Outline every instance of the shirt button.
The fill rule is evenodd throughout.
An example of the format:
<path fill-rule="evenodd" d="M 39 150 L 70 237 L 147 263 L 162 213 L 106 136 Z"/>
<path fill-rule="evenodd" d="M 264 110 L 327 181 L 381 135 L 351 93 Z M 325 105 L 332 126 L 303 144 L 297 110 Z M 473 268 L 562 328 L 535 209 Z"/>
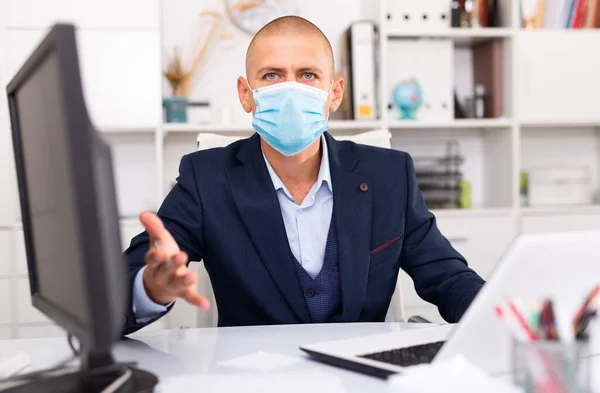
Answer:
<path fill-rule="evenodd" d="M 314 289 L 313 288 L 309 288 L 307 291 L 307 296 L 310 298 L 314 297 L 316 293 Z"/>

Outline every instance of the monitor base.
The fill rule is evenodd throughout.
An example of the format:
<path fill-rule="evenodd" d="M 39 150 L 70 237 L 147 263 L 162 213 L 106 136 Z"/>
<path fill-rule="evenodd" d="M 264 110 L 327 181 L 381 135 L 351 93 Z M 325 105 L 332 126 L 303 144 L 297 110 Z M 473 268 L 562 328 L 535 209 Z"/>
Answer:
<path fill-rule="evenodd" d="M 114 369 L 109 372 L 89 374 L 77 369 L 69 368 L 61 369 L 44 374 L 42 374 L 34 380 L 24 382 L 18 385 L 13 385 L 6 390 L 12 393 L 101 393 L 105 391 L 112 393 L 152 393 L 158 382 L 158 378 L 154 374 L 128 366 L 123 366 L 116 370 Z M 110 389 L 106 390 L 113 383 L 117 384 Z M 0 381 L 0 392 L 4 391 Z"/>

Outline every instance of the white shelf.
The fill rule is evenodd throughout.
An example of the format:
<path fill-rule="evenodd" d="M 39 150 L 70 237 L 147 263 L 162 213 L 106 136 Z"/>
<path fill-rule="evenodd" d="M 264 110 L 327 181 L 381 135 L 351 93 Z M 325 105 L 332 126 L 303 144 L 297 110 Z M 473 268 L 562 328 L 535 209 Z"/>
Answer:
<path fill-rule="evenodd" d="M 458 119 L 444 122 L 434 121 L 436 122 L 428 121 L 395 121 L 389 124 L 390 130 L 399 129 L 487 129 L 510 128 L 515 124 L 513 120 L 501 118 L 503 119 Z"/>
<path fill-rule="evenodd" d="M 516 30 L 516 34 L 523 35 L 532 35 L 537 34 L 541 35 L 546 34 L 562 34 L 585 35 L 600 35 L 600 28 L 586 28 L 582 29 L 564 28 L 545 28 L 535 29 L 529 30 L 520 28 Z"/>
<path fill-rule="evenodd" d="M 389 30 L 387 35 L 389 39 L 408 38 L 440 38 L 451 39 L 458 45 L 470 45 L 495 39 L 511 38 L 516 30 L 509 28 L 453 28 L 451 29 L 433 31 L 419 30 L 399 30 L 393 29 Z"/>
<path fill-rule="evenodd" d="M 541 216 L 564 215 L 579 215 L 596 214 L 600 214 L 600 205 L 583 205 L 579 206 L 571 206 L 529 207 L 521 209 L 521 216 Z"/>
<path fill-rule="evenodd" d="M 169 134 L 183 134 L 190 133 L 194 134 L 201 133 L 247 133 L 252 132 L 253 128 L 249 125 L 237 125 L 231 124 L 227 125 L 221 124 L 198 124 L 176 123 L 166 123 L 162 125 L 162 129 L 165 136 Z"/>
<path fill-rule="evenodd" d="M 523 121 L 520 123 L 521 127 L 526 128 L 555 128 L 562 127 L 575 128 L 573 127 L 581 128 L 600 127 L 600 119 L 595 120 L 567 121 Z"/>
<path fill-rule="evenodd" d="M 103 134 L 116 135 L 121 134 L 125 135 L 136 134 L 146 134 L 150 135 L 155 133 L 157 126 L 142 126 L 140 127 L 98 127 L 98 131 Z"/>
<path fill-rule="evenodd" d="M 232 124 L 228 125 L 216 124 L 188 124 L 166 123 L 162 125 L 162 129 L 165 136 L 169 134 L 204 133 L 231 133 L 235 134 L 246 133 L 253 133 L 254 131 L 250 123 L 246 125 L 236 125 Z M 329 130 L 336 131 L 340 130 L 359 131 L 364 131 L 381 128 L 383 124 L 379 121 L 338 120 L 333 120 L 329 122 Z"/>
<path fill-rule="evenodd" d="M 432 212 L 436 217 L 440 218 L 462 218 L 485 217 L 508 217 L 514 215 L 514 210 L 510 208 L 477 208 L 473 209 L 440 209 L 432 210 Z"/>
<path fill-rule="evenodd" d="M 119 224 L 122 226 L 131 226 L 139 224 L 139 220 L 136 218 L 130 217 L 126 217 L 128 218 L 119 218 Z M 23 228 L 22 221 L 18 220 L 17 220 L 12 223 L 12 225 L 4 227 L 5 226 L 0 226 L 0 228 L 13 229 L 19 230 Z"/>
<path fill-rule="evenodd" d="M 329 130 L 349 130 L 364 131 L 378 129 L 382 127 L 383 125 L 381 121 L 354 120 L 330 120 L 329 123 Z"/>

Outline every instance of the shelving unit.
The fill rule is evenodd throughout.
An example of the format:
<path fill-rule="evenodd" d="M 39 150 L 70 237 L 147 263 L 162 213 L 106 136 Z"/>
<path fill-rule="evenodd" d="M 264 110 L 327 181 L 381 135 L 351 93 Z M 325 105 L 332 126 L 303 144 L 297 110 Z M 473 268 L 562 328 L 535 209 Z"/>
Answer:
<path fill-rule="evenodd" d="M 597 48 L 600 43 L 600 31 L 559 30 L 524 31 L 519 28 L 518 0 L 502 1 L 504 27 L 463 29 L 420 28 L 416 29 L 397 28 L 388 18 L 389 6 L 405 0 L 341 0 L 329 1 L 308 0 L 298 3 L 300 13 L 324 28 L 338 55 L 340 34 L 353 19 L 375 20 L 380 30 L 378 104 L 382 109 L 380 119 L 368 122 L 332 120 L 329 128 L 333 135 L 347 135 L 375 129 L 390 130 L 393 147 L 413 153 L 410 141 L 457 139 L 466 158 L 465 173 L 473 188 L 473 209 L 434 210 L 442 232 L 482 275 L 486 275 L 509 242 L 520 232 L 600 228 L 600 205 L 533 208 L 520 206 L 519 173 L 528 164 L 552 163 L 554 149 L 563 153 L 555 162 L 560 164 L 568 153 L 593 167 L 596 189 L 600 183 L 600 113 L 597 108 L 600 79 L 596 70 L 600 68 L 600 53 L 582 48 Z M 105 9 L 121 9 L 120 13 L 104 14 L 102 23 L 95 20 L 95 15 L 78 16 L 71 13 L 74 0 L 60 0 L 60 8 L 47 5 L 48 0 L 30 0 L 29 12 L 20 11 L 19 0 L 6 0 L 0 7 L 0 79 L 4 85 L 53 20 L 72 20 L 81 25 L 84 52 L 82 64 L 87 104 L 99 130 L 113 148 L 124 244 L 141 229 L 136 217 L 140 210 L 157 209 L 174 181 L 181 156 L 195 150 L 197 133 L 212 133 L 244 136 L 253 133 L 249 119 L 222 124 L 161 124 L 163 80 L 161 76 L 161 50 L 187 40 L 201 8 L 222 6 L 223 1 L 165 0 L 130 0 L 124 10 L 118 0 L 95 0 Z M 504 50 L 504 97 L 505 117 L 494 119 L 468 119 L 437 121 L 400 121 L 387 110 L 393 84 L 390 67 L 405 59 L 396 51 L 399 40 L 435 40 L 450 41 L 457 58 L 468 59 L 473 46 L 494 40 L 502 42 Z M 16 184 L 12 163 L 8 120 L 4 101 L 0 97 L 0 163 L 12 169 L 0 173 L 0 253 L 4 244 L 9 244 L 9 250 L 0 261 L 0 294 L 9 293 L 8 306 L 17 319 L 6 321 L 2 319 L 3 304 L 0 300 L 0 338 L 42 334 L 46 322 L 21 322 L 18 316 L 26 303 L 17 292 L 25 277 L 22 272 L 24 258 Z M 232 34 L 237 43 L 223 49 L 216 74 L 197 88 L 219 105 L 234 109 L 239 106 L 232 81 L 240 74 L 242 59 L 239 55 L 251 38 L 234 29 Z M 409 295 L 405 303 L 412 313 L 431 315 L 431 308 Z M 123 72 L 127 77 L 113 79 L 101 73 L 103 69 Z M 115 101 L 131 107 L 117 112 Z M 531 149 L 539 145 L 548 145 L 547 149 Z M 558 55 L 560 50 L 568 51 L 569 55 Z M 578 104 L 577 94 L 586 99 Z M 220 97 L 224 85 L 229 90 Z M 336 20 L 323 16 L 336 14 Z M 55 7 L 56 15 L 47 14 Z M 145 63 L 136 62 L 141 55 Z M 4 260 L 13 262 L 3 267 Z"/>
<path fill-rule="evenodd" d="M 516 30 L 511 28 L 472 28 L 468 29 L 458 28 L 452 28 L 444 30 L 433 30 L 435 31 L 421 30 L 387 29 L 387 37 L 390 39 L 404 39 L 409 38 L 428 39 L 432 38 L 449 39 L 453 41 L 458 47 L 468 46 L 496 39 L 500 39 L 511 38 L 514 34 Z"/>
<path fill-rule="evenodd" d="M 493 130 L 498 129 L 509 128 L 515 126 L 517 123 L 509 119 L 500 118 L 502 119 L 458 119 L 450 121 L 393 121 L 389 123 L 389 130 L 416 129 L 450 129 L 454 130 L 479 129 Z"/>

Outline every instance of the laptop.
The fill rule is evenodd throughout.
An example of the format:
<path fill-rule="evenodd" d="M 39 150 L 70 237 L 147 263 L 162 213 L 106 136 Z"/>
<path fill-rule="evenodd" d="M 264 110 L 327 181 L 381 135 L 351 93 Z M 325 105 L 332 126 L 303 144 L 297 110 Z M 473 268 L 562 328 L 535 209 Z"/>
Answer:
<path fill-rule="evenodd" d="M 564 314 L 571 318 L 587 294 L 600 280 L 600 253 L 597 248 L 600 243 L 600 231 L 556 233 L 523 234 L 513 240 L 493 271 L 490 278 L 470 306 L 458 324 L 434 325 L 393 332 L 350 339 L 305 345 L 299 347 L 315 360 L 382 378 L 401 372 L 407 367 L 427 363 L 444 361 L 461 353 L 471 362 L 492 375 L 501 375 L 512 371 L 510 358 L 511 338 L 494 312 L 494 306 L 503 302 L 508 295 L 522 299 L 525 303 L 547 297 L 552 297 L 558 314 Z M 592 354 L 600 354 L 600 349 L 592 346 Z"/>

